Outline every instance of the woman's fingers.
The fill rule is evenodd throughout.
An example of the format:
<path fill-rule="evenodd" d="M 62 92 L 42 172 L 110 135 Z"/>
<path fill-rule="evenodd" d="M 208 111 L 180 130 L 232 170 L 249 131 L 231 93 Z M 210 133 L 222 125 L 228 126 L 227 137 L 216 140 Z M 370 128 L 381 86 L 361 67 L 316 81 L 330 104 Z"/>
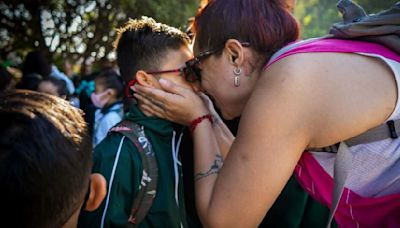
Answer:
<path fill-rule="evenodd" d="M 188 89 L 187 89 L 176 84 L 168 80 L 160 78 L 159 82 L 163 90 L 170 93 L 177 95 L 179 95 L 184 96 L 187 92 Z"/>
<path fill-rule="evenodd" d="M 185 125 L 189 125 L 193 119 L 208 113 L 207 109 L 201 99 L 197 94 L 190 90 L 175 84 L 169 81 L 160 79 L 160 83 L 165 91 L 156 88 L 146 87 L 137 84 L 130 88 L 137 93 L 133 94 L 142 104 L 146 105 L 146 114 L 150 114 L 167 120 Z"/>
<path fill-rule="evenodd" d="M 151 98 L 155 100 L 163 101 L 163 100 L 167 93 L 162 90 L 155 88 L 142 86 L 137 84 L 131 87 L 131 89 L 137 93 L 141 94 L 142 95 L 147 98 Z"/>
<path fill-rule="evenodd" d="M 148 98 L 144 96 L 137 93 L 134 94 L 134 95 L 137 100 L 140 101 L 139 106 L 142 110 L 142 111 L 146 111 L 146 115 L 147 114 L 155 115 L 162 118 L 165 118 L 164 112 L 165 114 L 165 108 L 163 103 L 152 98 Z M 143 108 L 146 107 L 146 109 Z"/>
<path fill-rule="evenodd" d="M 145 115 L 148 116 L 155 116 L 161 118 L 166 119 L 163 114 L 163 113 L 160 112 L 155 110 L 147 105 L 143 104 L 142 105 L 141 103 L 140 108 Z"/>
<path fill-rule="evenodd" d="M 154 116 L 151 112 L 151 111 L 147 109 L 148 108 L 144 106 L 146 105 L 139 105 L 140 110 L 142 111 L 145 116 L 149 117 Z"/>

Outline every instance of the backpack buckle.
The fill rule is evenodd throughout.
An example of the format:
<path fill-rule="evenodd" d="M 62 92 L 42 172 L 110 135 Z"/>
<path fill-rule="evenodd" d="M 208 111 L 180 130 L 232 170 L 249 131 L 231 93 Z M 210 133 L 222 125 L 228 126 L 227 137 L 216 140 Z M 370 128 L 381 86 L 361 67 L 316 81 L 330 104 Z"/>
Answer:
<path fill-rule="evenodd" d="M 396 128 L 393 120 L 391 120 L 387 122 L 388 127 L 389 129 L 390 137 L 393 139 L 398 138 L 397 131 L 396 133 Z"/>

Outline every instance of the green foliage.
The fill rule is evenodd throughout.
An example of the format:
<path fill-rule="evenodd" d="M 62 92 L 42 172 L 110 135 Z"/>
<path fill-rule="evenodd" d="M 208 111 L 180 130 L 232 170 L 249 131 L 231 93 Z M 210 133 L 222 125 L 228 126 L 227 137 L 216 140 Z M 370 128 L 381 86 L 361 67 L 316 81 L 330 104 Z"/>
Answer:
<path fill-rule="evenodd" d="M 18 0 L 6 0 L 0 2 L 0 20 L 2 24 L 0 28 L 0 40 L 1 58 L 5 59 L 6 53 L 18 51 L 23 53 L 33 49 L 44 49 L 51 53 L 55 60 L 63 58 L 80 59 L 92 58 L 97 61 L 113 51 L 112 44 L 116 34 L 115 28 L 122 26 L 129 18 L 137 18 L 143 15 L 154 17 L 157 21 L 185 29 L 189 18 L 194 15 L 198 7 L 199 0 Z"/>
<path fill-rule="evenodd" d="M 338 1 L 334 0 L 298 0 L 296 6 L 295 11 L 295 15 L 298 19 L 301 25 L 301 37 L 304 39 L 326 35 L 329 31 L 330 26 L 334 23 L 341 21 L 341 16 L 339 12 L 336 7 Z M 399 0 L 387 0 L 383 1 L 371 0 L 357 0 L 353 1 L 356 2 L 362 6 L 368 14 L 376 13 L 384 9 L 386 9 L 395 4 Z"/>
<path fill-rule="evenodd" d="M 115 28 L 122 26 L 130 18 L 137 18 L 143 15 L 152 17 L 160 22 L 172 25 L 181 29 L 185 30 L 190 17 L 194 16 L 201 0 L 17 0 L 2 0 L 0 4 L 0 40 L 1 58 L 5 59 L 6 53 L 13 52 L 24 53 L 35 48 L 44 49 L 52 53 L 55 60 L 66 58 L 77 59 L 81 58 L 85 59 L 90 58 L 97 60 L 112 52 L 112 43 L 115 38 Z M 318 37 L 327 34 L 331 24 L 341 21 L 341 16 L 336 8 L 337 0 L 297 0 L 295 15 L 299 20 L 302 27 L 302 38 Z M 363 6 L 367 13 L 375 13 L 389 7 L 399 0 L 392 0 L 379 1 L 374 0 L 355 0 Z"/>

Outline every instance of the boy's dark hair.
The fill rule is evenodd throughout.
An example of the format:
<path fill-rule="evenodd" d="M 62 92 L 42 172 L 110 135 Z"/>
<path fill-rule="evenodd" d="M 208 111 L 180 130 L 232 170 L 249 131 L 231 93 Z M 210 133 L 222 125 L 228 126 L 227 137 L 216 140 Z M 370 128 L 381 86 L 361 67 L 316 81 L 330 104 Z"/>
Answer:
<path fill-rule="evenodd" d="M 67 86 L 65 81 L 63 80 L 52 77 L 49 77 L 45 79 L 40 82 L 49 82 L 56 86 L 57 87 L 57 91 L 60 97 L 63 96 L 67 96 L 68 94 Z"/>
<path fill-rule="evenodd" d="M 97 75 L 95 80 L 98 81 L 99 81 L 103 84 L 105 88 L 108 88 L 115 89 L 117 93 L 117 98 L 122 98 L 123 96 L 123 81 L 120 75 L 118 75 L 114 70 L 108 69 L 110 70 L 104 70 L 102 71 Z"/>
<path fill-rule="evenodd" d="M 189 37 L 183 32 L 173 27 L 164 24 L 158 23 L 153 19 L 148 17 L 143 17 L 137 20 L 129 19 L 125 26 L 117 30 L 118 33 L 117 38 L 114 44 L 117 54 L 117 60 L 121 75 L 126 83 L 133 79 L 138 70 L 158 70 L 157 68 L 162 62 L 166 55 L 168 50 L 177 50 L 184 45 L 188 45 L 190 41 Z"/>
<path fill-rule="evenodd" d="M 0 93 L 0 198 L 0 221 L 7 226 L 18 227 L 59 227 L 66 223 L 71 216 L 82 204 L 88 186 L 92 162 L 91 142 L 87 132 L 86 125 L 79 110 L 69 105 L 67 101 L 57 97 L 31 91 L 21 90 Z"/>

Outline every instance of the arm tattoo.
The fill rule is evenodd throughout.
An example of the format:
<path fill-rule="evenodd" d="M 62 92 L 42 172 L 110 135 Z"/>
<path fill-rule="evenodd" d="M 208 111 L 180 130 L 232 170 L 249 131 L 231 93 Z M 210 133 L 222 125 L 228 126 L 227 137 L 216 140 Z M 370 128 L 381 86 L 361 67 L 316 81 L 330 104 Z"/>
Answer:
<path fill-rule="evenodd" d="M 195 181 L 197 181 L 203 178 L 213 174 L 218 174 L 223 164 L 223 159 L 222 155 L 218 154 L 217 154 L 215 159 L 212 165 L 211 166 L 208 171 L 204 172 L 197 173 L 194 178 Z"/>

